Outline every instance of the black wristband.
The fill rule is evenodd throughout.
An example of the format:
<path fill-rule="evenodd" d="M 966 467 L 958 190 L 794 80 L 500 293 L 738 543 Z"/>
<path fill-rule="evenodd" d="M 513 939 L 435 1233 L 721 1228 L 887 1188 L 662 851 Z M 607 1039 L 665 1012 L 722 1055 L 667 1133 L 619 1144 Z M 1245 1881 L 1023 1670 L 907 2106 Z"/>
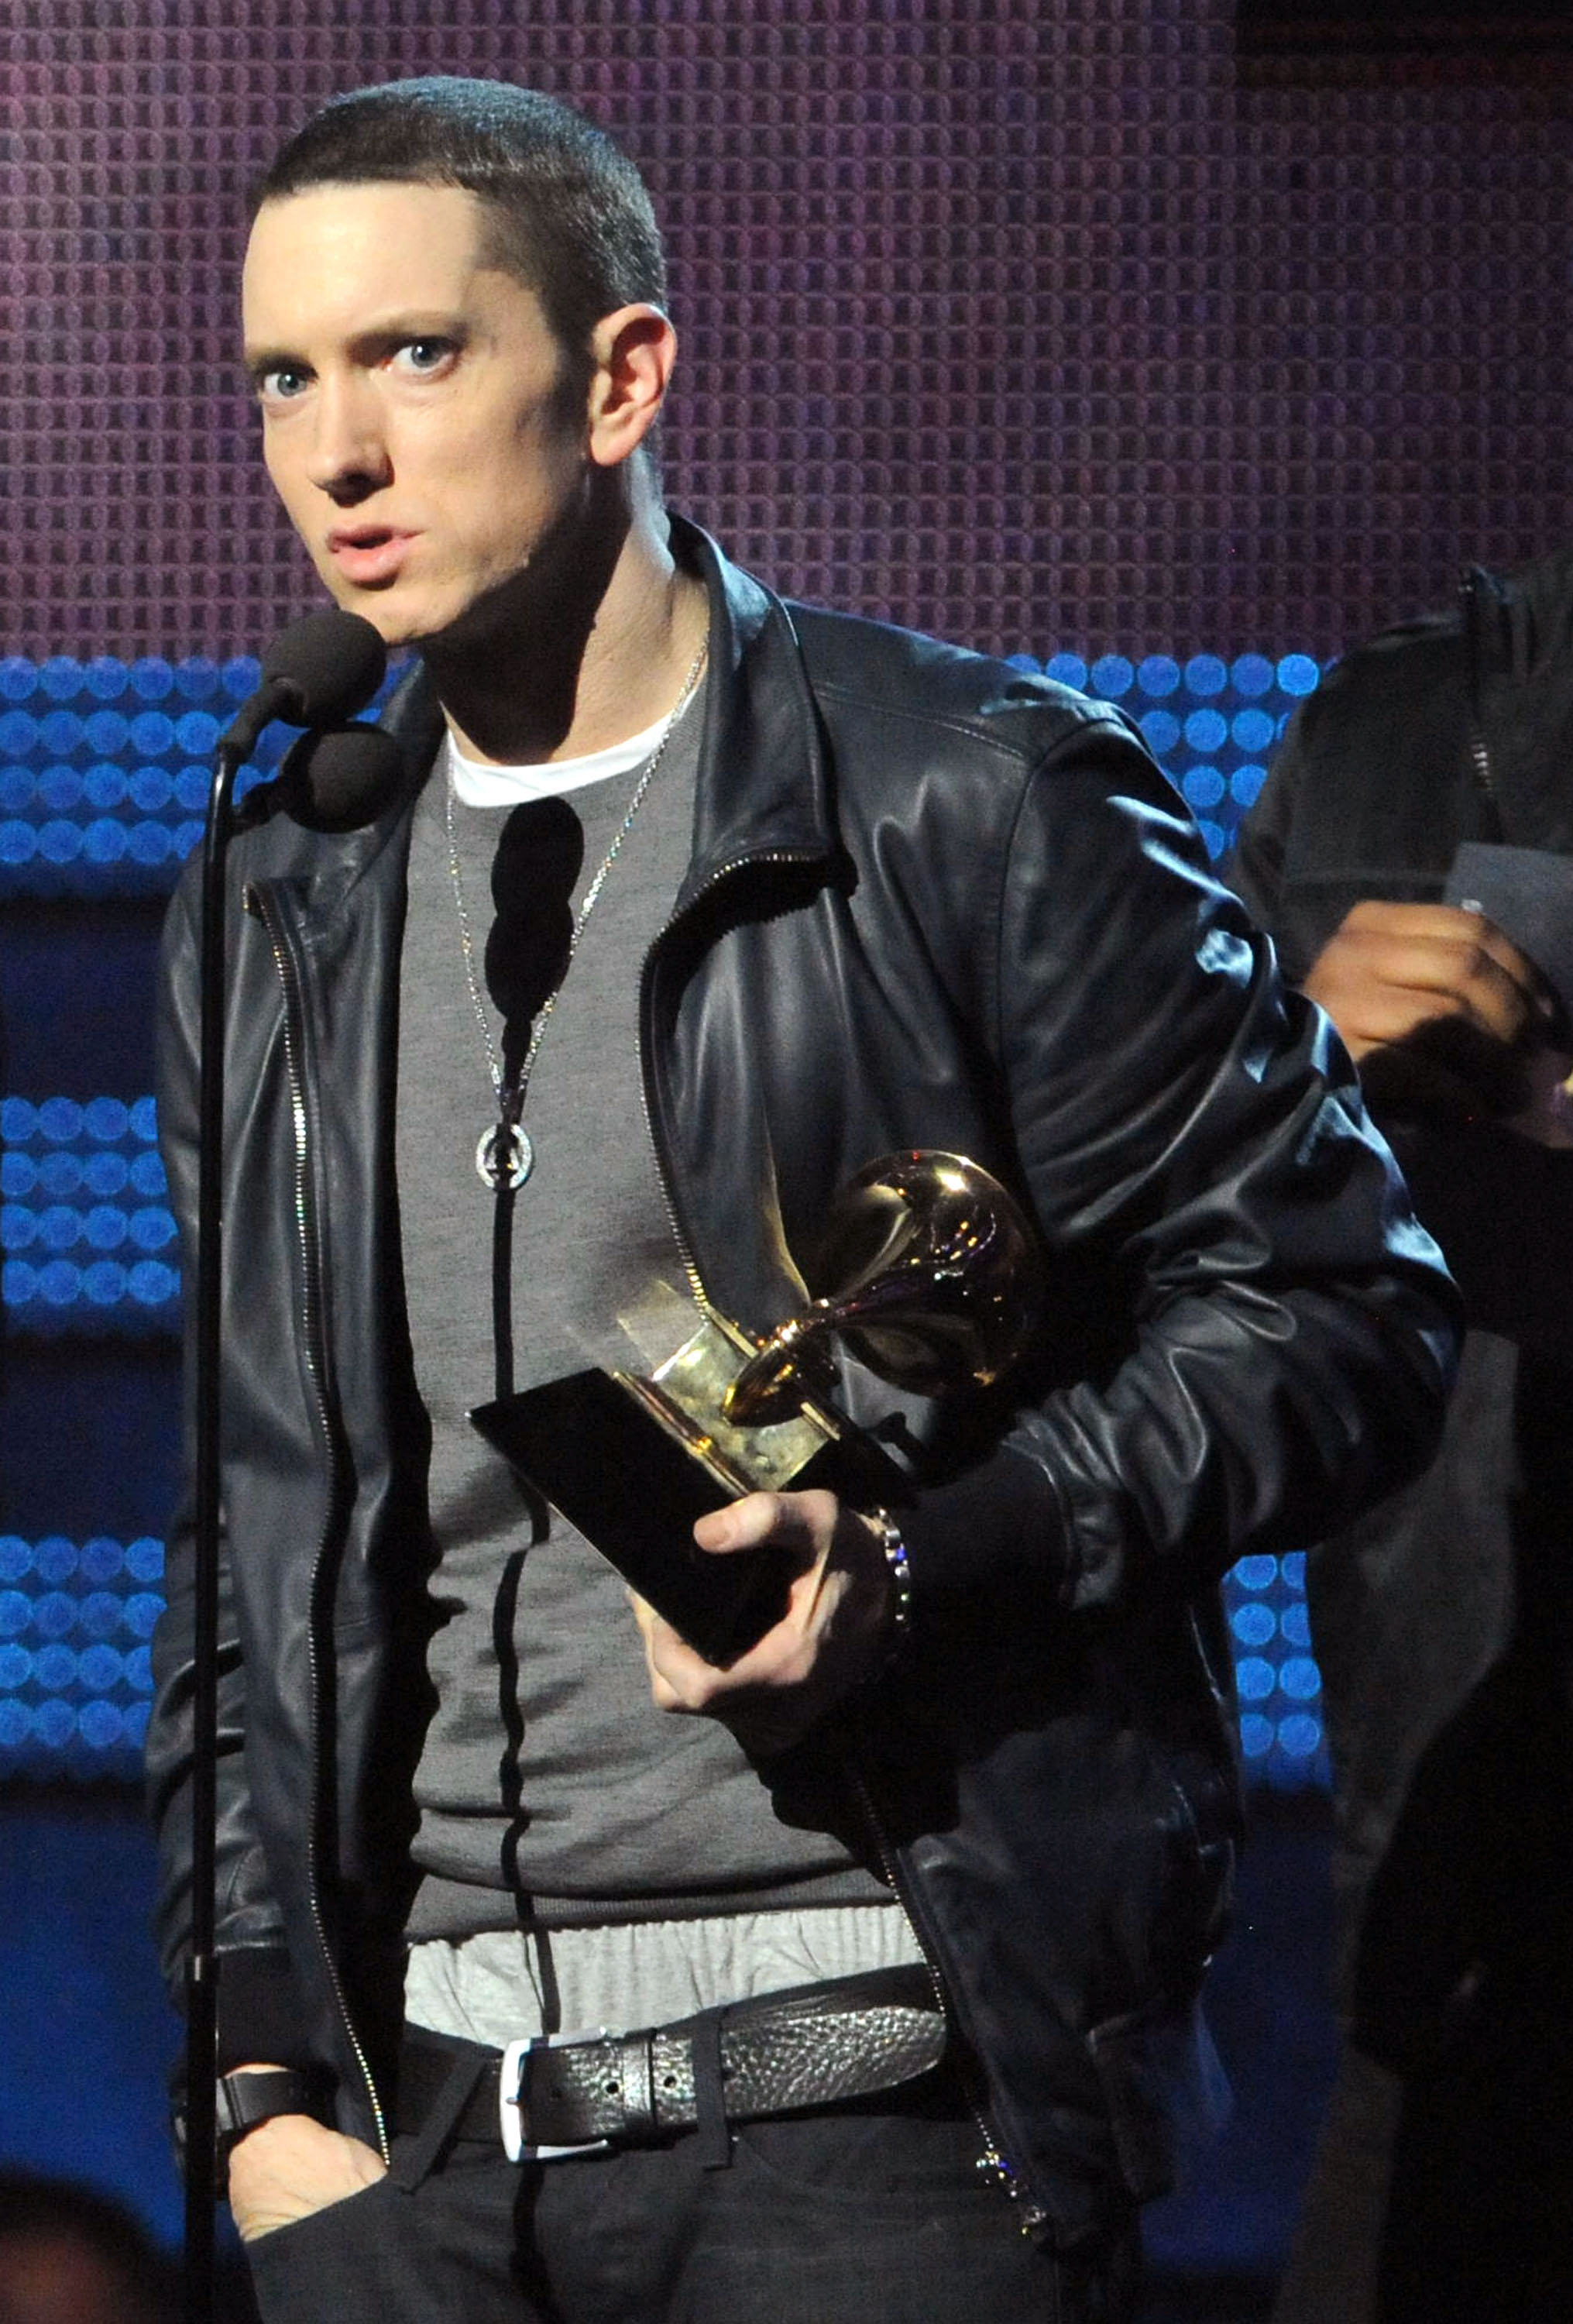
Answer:
<path fill-rule="evenodd" d="M 262 2122 L 285 2114 L 313 2114 L 309 2079 L 298 2070 L 281 2069 L 241 2070 L 218 2076 L 216 2087 L 216 2134 L 217 2192 L 225 2191 L 229 2155 L 239 2139 Z"/>

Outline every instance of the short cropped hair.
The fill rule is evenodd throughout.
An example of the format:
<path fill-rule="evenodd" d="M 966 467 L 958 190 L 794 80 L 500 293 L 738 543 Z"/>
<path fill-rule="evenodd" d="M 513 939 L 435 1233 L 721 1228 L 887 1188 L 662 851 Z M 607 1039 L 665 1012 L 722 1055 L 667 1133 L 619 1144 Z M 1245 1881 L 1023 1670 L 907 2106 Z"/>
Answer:
<path fill-rule="evenodd" d="M 353 183 L 402 182 L 458 187 L 480 198 L 488 215 L 487 258 L 536 292 L 559 344 L 571 357 L 584 358 L 594 327 L 604 316 L 631 302 L 666 307 L 665 256 L 648 191 L 636 168 L 608 134 L 571 107 L 540 92 L 492 80 L 430 76 L 349 91 L 329 101 L 283 145 L 253 193 L 253 216 L 266 203 L 320 187 Z"/>

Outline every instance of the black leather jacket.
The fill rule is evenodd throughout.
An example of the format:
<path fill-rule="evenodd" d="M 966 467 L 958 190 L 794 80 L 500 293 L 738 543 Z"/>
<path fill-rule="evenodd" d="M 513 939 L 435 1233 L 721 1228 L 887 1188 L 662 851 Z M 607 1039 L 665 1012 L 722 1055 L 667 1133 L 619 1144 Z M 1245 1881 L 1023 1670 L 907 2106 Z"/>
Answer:
<path fill-rule="evenodd" d="M 902 1518 L 915 1574 L 915 1651 L 857 1711 L 854 1774 L 831 1784 L 850 1817 L 871 1821 L 977 2062 L 980 2115 L 1030 2225 L 1067 2239 L 1167 2181 L 1174 2100 L 1199 2085 L 1194 1998 L 1226 1908 L 1237 1821 L 1229 1667 L 1215 1582 L 1245 1548 L 1296 1545 L 1422 1460 L 1434 1438 L 1451 1341 L 1449 1291 L 1323 1020 L 1280 991 L 1268 950 L 1214 881 L 1164 780 L 1118 715 L 999 664 L 857 620 L 786 607 L 683 529 L 712 593 L 712 657 L 692 864 L 676 910 L 642 973 L 642 1050 L 649 1116 L 677 1242 L 713 1304 L 758 1331 L 802 1303 L 796 1270 L 835 1190 L 873 1157 L 919 1145 L 969 1153 L 1019 1193 L 1042 1230 L 1051 1288 L 1041 1346 L 1000 1397 L 940 1422 L 926 1486 Z M 421 1423 L 403 1322 L 391 1149 L 395 1007 L 409 799 L 364 832 L 328 840 L 262 813 L 235 845 L 230 954 L 219 1883 L 222 2054 L 316 2061 L 330 2073 L 342 2126 L 379 2140 L 385 2010 L 397 1981 L 412 1754 L 419 1741 Z M 190 1571 L 185 1526 L 172 1537 L 149 1768 L 166 1854 L 162 1937 L 173 1972 L 186 1932 Z M 194 1212 L 195 883 L 185 883 L 170 917 L 160 1117 L 178 1211 Z M 418 687 L 399 721 L 417 788 L 437 731 Z"/>

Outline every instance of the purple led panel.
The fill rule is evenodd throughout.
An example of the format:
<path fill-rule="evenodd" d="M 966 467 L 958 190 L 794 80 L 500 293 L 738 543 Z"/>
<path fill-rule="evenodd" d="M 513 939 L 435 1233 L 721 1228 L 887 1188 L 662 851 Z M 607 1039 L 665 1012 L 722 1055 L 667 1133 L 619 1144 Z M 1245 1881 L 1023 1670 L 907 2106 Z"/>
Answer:
<path fill-rule="evenodd" d="M 1323 653 L 1389 616 L 1446 594 L 1460 556 L 1527 556 L 1565 530 L 1570 162 L 1567 88 L 1550 77 L 1240 81 L 1227 0 L 276 0 L 264 11 L 218 0 L 12 0 L 0 35 L 5 78 L 4 297 L 9 327 L 5 652 L 223 657 L 252 647 L 313 597 L 314 585 L 270 508 L 233 359 L 243 189 L 281 135 L 335 88 L 436 69 L 513 76 L 574 97 L 620 134 L 647 170 L 668 230 L 685 362 L 666 439 L 672 494 L 781 585 L 1008 650 Z"/>

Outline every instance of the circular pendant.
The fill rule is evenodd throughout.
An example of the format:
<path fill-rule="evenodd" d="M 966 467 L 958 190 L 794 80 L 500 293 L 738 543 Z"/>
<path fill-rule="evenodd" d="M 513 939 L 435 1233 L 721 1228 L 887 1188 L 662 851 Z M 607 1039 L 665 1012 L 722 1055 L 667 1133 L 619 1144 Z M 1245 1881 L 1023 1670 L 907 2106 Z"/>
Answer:
<path fill-rule="evenodd" d="M 476 1143 L 474 1166 L 483 1183 L 495 1192 L 504 1184 L 511 1191 L 518 1191 L 526 1182 L 533 1170 L 534 1157 L 531 1140 L 521 1125 L 498 1122 L 488 1127 Z"/>

